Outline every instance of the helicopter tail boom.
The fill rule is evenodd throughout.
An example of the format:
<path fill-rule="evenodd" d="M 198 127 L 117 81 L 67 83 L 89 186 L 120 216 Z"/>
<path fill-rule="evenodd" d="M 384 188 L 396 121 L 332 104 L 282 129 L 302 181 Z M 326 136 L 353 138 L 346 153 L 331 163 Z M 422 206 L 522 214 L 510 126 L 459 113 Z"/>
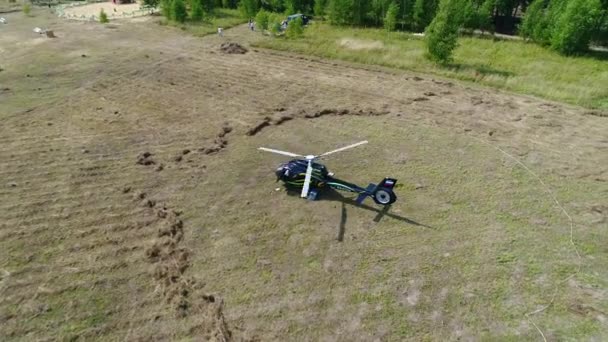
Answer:
<path fill-rule="evenodd" d="M 380 183 L 376 184 L 370 183 L 365 190 L 365 191 L 360 193 L 355 202 L 359 205 L 362 204 L 366 197 L 372 197 L 376 203 L 386 205 L 391 204 L 397 199 L 392 191 L 398 181 L 396 179 L 388 177 L 383 179 Z M 384 199 L 376 198 L 382 196 Z M 382 189 L 382 192 L 378 191 Z"/>

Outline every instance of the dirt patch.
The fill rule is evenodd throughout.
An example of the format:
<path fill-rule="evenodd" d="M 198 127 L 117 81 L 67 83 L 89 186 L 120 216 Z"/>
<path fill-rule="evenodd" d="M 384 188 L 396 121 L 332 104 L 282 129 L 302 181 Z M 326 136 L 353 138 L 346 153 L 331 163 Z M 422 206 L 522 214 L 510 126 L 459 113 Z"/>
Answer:
<path fill-rule="evenodd" d="M 355 110 L 344 109 L 328 108 L 312 110 L 300 110 L 292 113 L 284 108 L 280 108 L 271 116 L 266 116 L 259 122 L 255 124 L 247 131 L 246 135 L 253 136 L 257 134 L 267 127 L 272 126 L 278 126 L 284 123 L 298 118 L 309 119 L 313 119 L 329 115 L 336 116 L 343 116 L 347 115 L 358 116 L 377 116 L 389 114 L 390 112 L 386 110 L 377 111 L 372 109 L 353 109 Z"/>
<path fill-rule="evenodd" d="M 197 322 L 190 328 L 207 340 L 226 341 L 231 340 L 232 334 L 225 321 L 223 313 L 223 300 L 215 295 L 203 292 L 203 283 L 196 279 L 184 274 L 191 267 L 191 251 L 182 246 L 185 225 L 181 218 L 182 211 L 171 209 L 166 205 L 157 205 L 156 201 L 151 199 L 144 199 L 146 196 L 136 196 L 134 201 L 140 201 L 142 206 L 150 209 L 146 212 L 147 220 L 158 227 L 156 235 L 150 242 L 144 253 L 145 258 L 152 266 L 151 276 L 157 283 L 164 300 L 173 310 L 177 318 L 184 318 L 192 315 Z"/>
<path fill-rule="evenodd" d="M 369 50 L 382 49 L 384 46 L 381 41 L 373 40 L 365 40 L 350 38 L 344 38 L 340 40 L 339 45 L 348 49 L 355 50 Z"/>
<path fill-rule="evenodd" d="M 207 155 L 216 153 L 222 150 L 228 145 L 228 141 L 226 137 L 233 129 L 228 123 L 224 123 L 223 127 L 214 140 L 213 144 L 209 146 L 205 147 L 199 149 L 200 152 Z"/>
<path fill-rule="evenodd" d="M 108 16 L 110 20 L 119 18 L 123 18 L 147 15 L 148 13 L 144 11 L 140 11 L 140 6 L 138 3 L 128 4 L 114 4 L 111 2 L 104 2 L 100 3 L 97 3 L 71 7 L 66 7 L 64 11 L 65 18 L 89 18 L 93 16 L 99 16 L 100 11 L 103 10 Z"/>
<path fill-rule="evenodd" d="M 271 125 L 272 119 L 268 117 L 265 117 L 262 121 L 256 124 L 250 128 L 246 134 L 249 136 L 254 136 L 265 128 Z"/>
<path fill-rule="evenodd" d="M 592 110 L 594 111 L 589 111 L 584 113 L 584 115 L 588 115 L 600 117 L 608 118 L 608 112 L 604 112 L 597 110 Z"/>
<path fill-rule="evenodd" d="M 144 152 L 139 155 L 138 155 L 137 159 L 136 164 L 147 166 L 156 164 L 156 162 L 151 158 L 152 154 L 149 152 Z"/>
<path fill-rule="evenodd" d="M 239 44 L 238 43 L 228 42 L 230 43 L 225 43 L 221 44 L 220 49 L 221 52 L 228 54 L 244 54 L 248 52 L 248 50 Z"/>

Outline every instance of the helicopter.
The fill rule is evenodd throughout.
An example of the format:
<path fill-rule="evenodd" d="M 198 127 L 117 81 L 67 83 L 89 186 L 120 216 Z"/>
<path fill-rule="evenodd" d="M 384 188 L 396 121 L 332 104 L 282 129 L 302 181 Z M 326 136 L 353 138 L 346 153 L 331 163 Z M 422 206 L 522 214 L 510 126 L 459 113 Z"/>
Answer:
<path fill-rule="evenodd" d="M 356 202 L 359 206 L 368 197 L 372 198 L 376 204 L 388 206 L 394 203 L 398 199 L 393 190 L 397 182 L 397 179 L 388 177 L 384 178 L 380 183 L 376 184 L 371 183 L 365 188 L 349 182 L 335 178 L 333 173 L 329 172 L 326 166 L 316 161 L 332 154 L 356 147 L 368 143 L 368 141 L 363 141 L 343 147 L 318 155 L 303 155 L 259 146 L 259 150 L 295 158 L 285 163 L 280 164 L 276 170 L 277 181 L 281 180 L 287 188 L 302 188 L 300 197 L 313 201 L 317 199 L 319 194 L 319 190 L 327 187 L 342 191 L 350 192 L 358 194 Z"/>

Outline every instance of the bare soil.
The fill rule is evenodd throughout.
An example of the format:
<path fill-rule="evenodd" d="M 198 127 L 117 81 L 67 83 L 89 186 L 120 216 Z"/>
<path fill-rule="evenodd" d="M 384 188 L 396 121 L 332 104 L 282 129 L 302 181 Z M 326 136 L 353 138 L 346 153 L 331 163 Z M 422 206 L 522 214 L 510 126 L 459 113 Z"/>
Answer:
<path fill-rule="evenodd" d="M 540 339 L 539 333 L 524 315 L 548 303 L 558 282 L 574 272 L 576 276 L 559 286 L 553 306 L 532 318 L 549 339 L 605 339 L 608 331 L 606 223 L 608 219 L 608 120 L 604 113 L 408 73 L 257 49 L 245 54 L 217 53 L 225 40 L 215 35 L 202 38 L 188 37 L 179 30 L 149 22 L 127 22 L 111 27 L 93 23 L 63 21 L 42 13 L 28 19 L 11 13 L 0 37 L 0 97 L 0 332 L 8 340 L 67 339 L 194 340 L 413 340 Z M 387 212 L 370 203 L 357 208 L 350 197 L 329 194 L 314 204 L 277 189 L 272 169 L 285 159 L 256 151 L 259 145 L 301 153 L 318 153 L 364 139 L 371 144 L 327 159 L 326 165 L 340 177 L 364 185 L 390 175 L 399 179 L 398 202 Z M 243 26 L 225 32 L 230 39 L 246 48 L 253 39 L 263 39 Z M 547 194 L 548 188 L 574 219 L 574 239 L 582 256 L 579 260 L 570 245 L 570 224 Z M 41 38 L 30 29 L 35 26 L 53 28 L 57 39 Z M 545 185 L 502 153 L 498 147 L 521 161 L 543 180 Z"/>

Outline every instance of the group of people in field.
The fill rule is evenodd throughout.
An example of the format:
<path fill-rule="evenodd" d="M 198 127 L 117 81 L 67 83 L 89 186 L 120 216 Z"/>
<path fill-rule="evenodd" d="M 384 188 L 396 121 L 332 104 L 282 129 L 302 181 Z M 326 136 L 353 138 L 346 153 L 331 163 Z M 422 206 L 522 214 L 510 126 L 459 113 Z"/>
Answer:
<path fill-rule="evenodd" d="M 253 19 L 249 19 L 249 21 L 248 26 L 251 31 L 255 31 L 255 21 L 254 23 Z M 218 28 L 218 35 L 221 37 L 223 37 L 224 31 L 223 33 L 223 28 L 219 27 Z"/>

